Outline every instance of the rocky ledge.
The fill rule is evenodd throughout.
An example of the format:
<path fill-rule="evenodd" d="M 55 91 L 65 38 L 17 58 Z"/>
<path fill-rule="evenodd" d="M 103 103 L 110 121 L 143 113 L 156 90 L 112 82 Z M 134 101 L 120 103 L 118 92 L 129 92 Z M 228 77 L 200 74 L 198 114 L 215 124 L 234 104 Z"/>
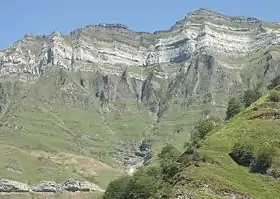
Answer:
<path fill-rule="evenodd" d="M 5 192 L 9 193 L 16 192 L 54 192 L 52 193 L 65 191 L 72 192 L 78 192 L 76 191 L 83 192 L 104 192 L 104 190 L 98 186 L 90 182 L 86 181 L 82 181 L 71 179 L 68 180 L 63 183 L 60 184 L 53 181 L 43 181 L 34 187 L 27 184 L 11 180 L 5 179 L 0 179 L 0 192 Z"/>
<path fill-rule="evenodd" d="M 198 52 L 204 50 L 211 54 L 215 54 L 226 57 L 242 57 L 280 43 L 280 26 L 263 22 L 254 18 L 238 17 L 233 17 L 227 16 L 211 11 L 205 9 L 201 9 L 194 12 L 190 13 L 183 19 L 179 21 L 169 30 L 152 33 L 148 33 L 136 32 L 121 24 L 108 24 L 90 25 L 72 31 L 70 35 L 63 35 L 57 32 L 50 35 L 42 36 L 36 36 L 28 35 L 0 53 L 0 76 L 12 74 L 29 74 L 32 76 L 38 76 L 50 67 L 54 65 L 71 70 L 92 71 L 99 66 L 106 65 L 149 66 L 155 64 L 174 62 L 181 62 L 189 59 Z"/>

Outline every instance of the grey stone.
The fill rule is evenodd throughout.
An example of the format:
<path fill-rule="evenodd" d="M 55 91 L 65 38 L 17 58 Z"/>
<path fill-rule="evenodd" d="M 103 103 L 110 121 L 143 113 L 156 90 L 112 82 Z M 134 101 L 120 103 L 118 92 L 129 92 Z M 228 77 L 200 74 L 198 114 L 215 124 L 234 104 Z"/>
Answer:
<path fill-rule="evenodd" d="M 39 182 L 41 183 L 37 185 L 33 190 L 35 192 L 57 192 L 58 190 L 58 186 L 56 182 L 50 181 L 41 181 L 43 182 Z"/>
<path fill-rule="evenodd" d="M 80 191 L 80 185 L 79 181 L 74 180 L 70 179 L 63 183 L 63 187 L 62 185 L 63 190 L 65 190 L 73 192 Z"/>
<path fill-rule="evenodd" d="M 80 181 L 80 191 L 88 191 L 86 192 L 91 191 L 104 192 L 104 190 L 100 188 L 100 187 L 94 184 L 87 181 Z"/>
<path fill-rule="evenodd" d="M 105 191 L 98 186 L 94 184 L 87 181 L 80 181 L 72 179 L 70 179 L 63 183 L 62 188 L 64 190 L 72 192 L 78 192 L 76 191 L 87 192 L 96 191 L 100 192 L 104 192 Z"/>
<path fill-rule="evenodd" d="M 0 179 L 0 192 L 28 192 L 32 190 L 30 188 L 29 185 L 19 182 L 11 180 L 4 179 Z"/>

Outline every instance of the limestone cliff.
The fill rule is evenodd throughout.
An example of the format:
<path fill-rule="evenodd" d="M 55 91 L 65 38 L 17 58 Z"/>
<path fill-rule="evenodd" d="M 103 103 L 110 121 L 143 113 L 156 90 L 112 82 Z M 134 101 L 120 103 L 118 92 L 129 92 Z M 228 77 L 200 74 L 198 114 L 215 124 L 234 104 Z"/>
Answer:
<path fill-rule="evenodd" d="M 268 23 L 254 18 L 226 16 L 206 9 L 200 9 L 187 15 L 168 30 L 151 33 L 136 32 L 121 24 L 107 24 L 91 25 L 74 30 L 68 35 L 63 35 L 57 32 L 42 36 L 27 35 L 7 49 L 0 52 L 0 75 L 2 83 L 0 130 L 4 140 L 0 144 L 9 144 L 24 150 L 41 150 L 54 152 L 61 151 L 98 158 L 113 165 L 112 160 L 123 166 L 139 164 L 140 159 L 131 150 L 137 148 L 140 141 L 148 139 L 153 141 L 153 149 L 157 150 L 157 144 L 169 141 L 181 144 L 188 136 L 186 132 L 190 131 L 194 122 L 206 113 L 213 112 L 223 116 L 229 98 L 235 96 L 249 87 L 265 88 L 272 78 L 279 74 L 280 45 L 280 25 L 276 23 Z M 36 145 L 38 136 L 47 141 Z M 51 140 L 50 135 L 58 139 Z"/>

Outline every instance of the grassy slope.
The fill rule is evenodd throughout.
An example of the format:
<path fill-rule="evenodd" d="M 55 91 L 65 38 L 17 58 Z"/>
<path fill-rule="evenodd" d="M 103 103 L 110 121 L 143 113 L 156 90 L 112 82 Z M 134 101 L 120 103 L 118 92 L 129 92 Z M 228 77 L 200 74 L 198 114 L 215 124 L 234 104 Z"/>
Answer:
<path fill-rule="evenodd" d="M 165 142 L 170 142 L 181 147 L 188 138 L 190 127 L 200 116 L 201 110 L 205 110 L 209 107 L 195 107 L 191 109 L 174 104 L 163 116 L 158 124 L 156 124 L 156 117 L 152 116 L 145 104 L 138 104 L 134 101 L 129 99 L 115 101 L 109 113 L 102 114 L 100 110 L 100 103 L 95 96 L 95 92 L 90 88 L 93 74 L 89 73 L 82 74 L 88 83 L 84 89 L 79 83 L 79 74 L 55 71 L 45 74 L 36 84 L 18 83 L 16 79 L 7 79 L 8 84 L 16 85 L 17 95 L 10 98 L 13 102 L 8 110 L 1 118 L 0 148 L 5 152 L 0 154 L 0 176 L 34 184 L 42 180 L 48 180 L 63 181 L 71 177 L 82 178 L 95 182 L 105 188 L 109 181 L 122 174 L 113 156 L 121 148 L 124 141 L 150 139 L 155 140 L 154 151 L 160 150 Z M 61 83 L 66 79 L 66 85 L 72 85 L 70 91 L 64 91 Z M 178 134 L 174 132 L 176 126 L 182 126 L 186 130 Z M 82 164 L 77 163 L 82 155 L 87 160 Z M 84 101 L 90 102 L 83 108 L 75 105 L 84 103 Z M 61 99 L 64 94 L 68 98 Z M 118 82 L 119 78 L 113 81 Z"/>
<path fill-rule="evenodd" d="M 114 155 L 116 155 L 126 141 L 135 140 L 141 141 L 149 131 L 150 127 L 154 121 L 144 105 L 138 104 L 134 101 L 128 99 L 123 101 L 119 100 L 111 106 L 112 110 L 106 114 L 102 114 L 100 108 L 100 102 L 95 97 L 95 92 L 89 88 L 82 88 L 74 74 L 60 74 L 55 71 L 55 73 L 50 72 L 34 84 L 23 83 L 17 84 L 17 80 L 11 79 L 5 80 L 9 83 L 17 87 L 10 90 L 18 90 L 17 95 L 13 95 L 9 99 L 11 101 L 8 111 L 1 116 L 0 135 L 0 149 L 4 152 L 0 154 L 0 176 L 4 178 L 12 179 L 32 184 L 35 184 L 42 180 L 53 180 L 60 182 L 68 179 L 72 177 L 86 179 L 92 181 L 105 188 L 111 180 L 120 176 L 123 172 L 116 163 Z M 73 85 L 72 89 L 66 92 L 58 86 L 62 78 L 66 78 L 67 84 Z M 86 101 L 89 103 L 84 108 L 76 105 L 82 104 Z M 63 94 L 67 94 L 67 98 L 61 99 Z M 92 74 L 85 74 L 85 76 L 92 76 Z"/>
<path fill-rule="evenodd" d="M 41 180 L 53 180 L 60 182 L 72 177 L 86 179 L 95 182 L 104 188 L 110 180 L 117 177 L 122 173 L 118 168 L 114 168 L 102 162 L 113 162 L 112 158 L 108 158 L 109 149 L 114 151 L 114 145 L 108 138 L 110 134 L 103 122 L 101 117 L 97 111 L 90 110 L 79 108 L 73 108 L 53 103 L 45 103 L 44 99 L 50 95 L 53 88 L 45 88 L 41 85 L 30 85 L 26 84 L 20 95 L 5 115 L 2 117 L 0 147 L 3 152 L 0 155 L 0 177 L 13 179 L 33 184 L 37 183 Z M 36 89 L 42 89 L 43 97 L 36 92 Z"/>
<path fill-rule="evenodd" d="M 233 146 L 237 142 L 243 141 L 250 143 L 254 146 L 258 146 L 267 143 L 276 149 L 276 153 L 273 162 L 273 167 L 278 168 L 280 167 L 279 161 L 280 149 L 279 140 L 280 142 L 280 133 L 279 129 L 280 125 L 279 120 L 267 119 L 262 119 L 248 120 L 251 116 L 259 114 L 263 112 L 268 112 L 274 109 L 279 111 L 280 104 L 271 102 L 265 96 L 246 110 L 242 112 L 232 119 L 224 124 L 222 128 L 208 137 L 204 142 L 200 151 L 213 158 L 218 161 L 221 165 L 217 166 L 206 164 L 200 166 L 202 167 L 188 167 L 183 173 L 186 179 L 202 184 L 208 184 L 214 190 L 220 190 L 223 188 L 229 188 L 243 193 L 247 193 L 257 198 L 280 198 L 280 181 L 264 175 L 249 173 L 249 169 L 238 165 L 230 158 L 228 154 Z M 253 107 L 258 107 L 257 109 Z"/>

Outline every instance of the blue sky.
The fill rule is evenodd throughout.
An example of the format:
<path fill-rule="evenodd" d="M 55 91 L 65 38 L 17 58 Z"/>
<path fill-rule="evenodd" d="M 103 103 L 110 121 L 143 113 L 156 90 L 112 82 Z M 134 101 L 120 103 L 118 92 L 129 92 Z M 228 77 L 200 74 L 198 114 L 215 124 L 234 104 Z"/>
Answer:
<path fill-rule="evenodd" d="M 34 34 L 48 34 L 55 30 L 64 33 L 68 33 L 75 28 L 82 27 L 89 24 L 103 23 L 122 23 L 137 31 L 145 31 L 152 32 L 156 30 L 160 30 L 167 29 L 177 21 L 185 16 L 189 12 L 201 8 L 208 8 L 229 15 L 237 15 L 257 17 L 266 21 L 280 21 L 280 14 L 279 10 L 280 0 L 269 0 L 265 1 L 261 0 L 2 0 L 0 16 L 1 20 L 0 43 L 0 49 L 6 48 L 25 34 L 31 33 Z"/>

